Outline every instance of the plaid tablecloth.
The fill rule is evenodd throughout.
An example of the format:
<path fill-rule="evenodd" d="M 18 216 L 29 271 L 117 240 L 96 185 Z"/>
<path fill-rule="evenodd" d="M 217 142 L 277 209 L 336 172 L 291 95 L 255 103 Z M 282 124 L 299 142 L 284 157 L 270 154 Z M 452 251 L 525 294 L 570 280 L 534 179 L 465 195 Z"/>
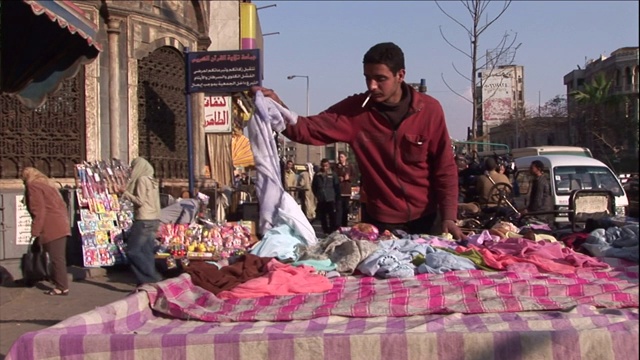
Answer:
<path fill-rule="evenodd" d="M 284 296 L 267 296 L 254 299 L 219 299 L 211 293 L 193 284 L 188 274 L 142 288 L 148 292 L 151 305 L 154 310 L 177 318 L 216 322 L 233 321 L 282 321 L 310 319 L 327 316 L 369 317 L 386 316 L 396 317 L 432 314 L 461 313 L 465 314 L 569 309 L 581 304 L 610 308 L 638 307 L 638 273 L 621 269 L 609 271 L 582 270 L 572 274 L 554 274 L 502 272 L 493 272 L 478 270 L 448 272 L 444 274 L 422 274 L 412 278 L 383 280 L 370 277 L 333 279 L 333 288 L 325 293 Z"/>
<path fill-rule="evenodd" d="M 324 359 L 452 359 L 559 359 L 637 359 L 639 355 L 638 266 L 631 271 L 621 269 L 559 276 L 504 273 L 463 272 L 398 281 L 342 279 L 335 282 L 343 297 L 335 299 L 322 295 L 331 304 L 329 314 L 309 310 L 316 303 L 304 304 L 308 298 L 295 296 L 269 300 L 265 298 L 252 300 L 257 310 L 243 309 L 237 301 L 215 304 L 212 309 L 204 302 L 198 304 L 202 316 L 213 314 L 227 321 L 217 322 L 179 319 L 154 311 L 151 307 L 169 309 L 163 302 L 170 300 L 159 289 L 184 289 L 174 293 L 175 298 L 187 299 L 191 290 L 184 278 L 168 280 L 93 311 L 74 316 L 52 327 L 22 335 L 12 347 L 6 360 L 56 359 Z M 355 297 L 345 294 L 354 281 L 362 286 Z M 300 320 L 280 321 L 263 321 L 261 317 L 279 318 L 284 315 Z M 412 296 L 421 296 L 419 311 L 414 309 Z M 408 284 L 421 285 L 426 297 Z M 381 287 L 393 290 L 378 298 Z M 435 307 L 426 299 L 441 298 Z M 276 311 L 276 315 L 259 315 L 268 311 Z M 526 278 L 530 285 L 515 283 Z M 349 298 L 350 306 L 339 304 Z M 450 312 L 459 308 L 469 313 Z M 352 316 L 337 316 L 340 311 Z M 194 301 L 208 300 L 197 296 Z M 230 321 L 245 318 L 252 321 Z M 458 300 L 449 300 L 455 293 Z M 399 304 L 393 299 L 405 299 Z M 556 306 L 563 310 L 548 310 Z"/>
<path fill-rule="evenodd" d="M 354 318 L 335 316 L 283 322 L 238 322 L 215 323 L 174 319 L 153 315 L 146 293 L 140 292 L 124 299 L 86 313 L 72 317 L 52 327 L 21 336 L 10 350 L 6 360 L 57 359 L 205 359 L 220 360 L 241 359 L 245 360 L 268 359 L 370 359 L 441 359 L 445 360 L 474 359 L 556 359 L 560 360 L 585 359 L 638 359 L 638 309 L 600 309 L 587 305 L 580 305 L 566 311 L 545 311 L 510 313 L 417 315 L 404 317 L 384 317 Z"/>

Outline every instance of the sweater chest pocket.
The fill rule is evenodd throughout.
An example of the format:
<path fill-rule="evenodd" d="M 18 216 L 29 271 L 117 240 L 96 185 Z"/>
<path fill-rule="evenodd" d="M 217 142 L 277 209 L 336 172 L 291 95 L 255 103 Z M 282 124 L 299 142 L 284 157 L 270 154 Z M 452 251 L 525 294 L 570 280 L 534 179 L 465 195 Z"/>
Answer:
<path fill-rule="evenodd" d="M 428 148 L 428 140 L 420 135 L 405 134 L 402 140 L 401 147 L 401 154 L 403 162 L 408 163 L 414 163 L 425 162 L 427 158 Z"/>

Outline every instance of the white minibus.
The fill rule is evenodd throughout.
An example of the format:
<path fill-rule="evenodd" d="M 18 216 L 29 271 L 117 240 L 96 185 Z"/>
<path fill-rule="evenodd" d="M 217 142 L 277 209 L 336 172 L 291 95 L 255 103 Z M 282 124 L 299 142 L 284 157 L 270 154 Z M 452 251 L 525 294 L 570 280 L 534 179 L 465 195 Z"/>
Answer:
<path fill-rule="evenodd" d="M 542 155 L 571 155 L 587 157 L 593 158 L 591 151 L 587 147 L 564 146 L 550 146 L 537 146 L 520 148 L 516 148 L 511 150 L 511 154 L 513 158 L 518 158 L 527 156 Z"/>
<path fill-rule="evenodd" d="M 531 177 L 529 171 L 531 163 L 535 160 L 539 160 L 544 164 L 545 172 L 550 180 L 554 209 L 560 211 L 569 209 L 569 198 L 572 190 L 591 189 L 605 189 L 611 191 L 615 198 L 615 212 L 614 216 L 624 216 L 629 202 L 625 192 L 618 178 L 609 167 L 600 161 L 591 157 L 571 155 L 539 155 L 515 158 L 517 170 L 514 183 L 514 201 L 517 209 L 526 208 L 529 202 Z M 568 223 L 568 216 L 563 214 L 557 214 L 555 223 Z"/>

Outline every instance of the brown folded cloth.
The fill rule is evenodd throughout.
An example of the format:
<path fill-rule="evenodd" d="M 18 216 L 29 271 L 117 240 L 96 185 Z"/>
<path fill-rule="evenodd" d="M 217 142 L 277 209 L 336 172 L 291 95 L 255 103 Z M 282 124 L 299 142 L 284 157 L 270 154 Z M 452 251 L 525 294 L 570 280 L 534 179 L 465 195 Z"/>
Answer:
<path fill-rule="evenodd" d="M 266 274 L 266 264 L 274 258 L 268 257 L 259 257 L 251 254 L 247 254 L 242 256 L 233 264 L 219 268 L 215 265 L 199 261 L 191 261 L 189 265 L 184 269 L 191 277 L 193 283 L 211 292 L 216 295 L 221 291 L 230 290 L 236 286 L 247 281 L 261 276 Z"/>

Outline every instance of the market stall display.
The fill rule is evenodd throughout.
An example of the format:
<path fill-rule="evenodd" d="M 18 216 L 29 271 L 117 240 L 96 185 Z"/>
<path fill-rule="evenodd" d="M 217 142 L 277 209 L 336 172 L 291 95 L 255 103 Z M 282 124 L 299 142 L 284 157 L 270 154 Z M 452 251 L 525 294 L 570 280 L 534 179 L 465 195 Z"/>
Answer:
<path fill-rule="evenodd" d="M 160 240 L 159 257 L 187 258 L 191 259 L 214 260 L 226 259 L 231 256 L 245 253 L 257 240 L 251 229 L 253 225 L 249 222 L 241 222 L 218 224 L 208 222 L 204 224 L 165 224 L 161 225 L 158 236 Z"/>
<path fill-rule="evenodd" d="M 611 269 L 588 269 L 568 274 L 475 270 L 420 274 L 412 278 L 340 277 L 329 279 L 332 289 L 319 293 L 262 296 L 250 300 L 217 296 L 194 283 L 193 278 L 186 274 L 156 284 L 143 286 L 139 291 L 111 304 L 70 318 L 52 327 L 21 336 L 8 352 L 7 359 L 34 359 L 75 354 L 90 357 L 108 353 L 111 358 L 158 357 L 161 353 L 177 359 L 201 358 L 218 359 L 317 359 L 379 358 L 384 359 L 459 359 L 480 354 L 482 359 L 503 359 L 535 357 L 550 359 L 632 359 L 638 357 L 638 268 L 627 262 L 606 259 L 611 265 Z"/>
<path fill-rule="evenodd" d="M 76 165 L 76 196 L 80 210 L 80 219 L 77 223 L 82 242 L 83 263 L 85 267 L 91 267 L 112 266 L 118 264 L 126 263 L 124 236 L 126 232 L 131 226 L 133 219 L 132 203 L 119 198 L 117 194 L 117 187 L 126 184 L 128 177 L 128 168 L 115 160 L 109 163 L 102 161 Z"/>
<path fill-rule="evenodd" d="M 558 239 L 544 231 L 549 227 L 530 223 L 520 227 L 503 218 L 482 231 L 457 242 L 447 235 L 406 234 L 399 231 L 380 231 L 373 225 L 360 223 L 317 239 L 300 209 L 276 176 L 278 165 L 262 163 L 275 156 L 256 156 L 258 198 L 263 206 L 260 210 L 262 239 L 252 248 L 248 228 L 240 224 L 167 224 L 159 232 L 165 256 L 190 259 L 201 255 L 212 261 L 186 261 L 182 275 L 139 287 L 138 291 L 117 302 L 71 318 L 50 328 L 21 336 L 7 355 L 8 360 L 109 354 L 110 358 L 125 358 L 290 359 L 421 359 L 428 358 L 454 360 L 466 358 L 496 359 L 536 358 L 553 359 L 638 359 L 639 345 L 638 224 L 626 222 L 619 227 L 599 223 L 584 236 L 583 243 L 593 245 L 580 248 L 580 242 Z M 270 128 L 263 130 L 264 144 L 272 145 Z M 254 154 L 274 153 L 258 147 Z"/>

